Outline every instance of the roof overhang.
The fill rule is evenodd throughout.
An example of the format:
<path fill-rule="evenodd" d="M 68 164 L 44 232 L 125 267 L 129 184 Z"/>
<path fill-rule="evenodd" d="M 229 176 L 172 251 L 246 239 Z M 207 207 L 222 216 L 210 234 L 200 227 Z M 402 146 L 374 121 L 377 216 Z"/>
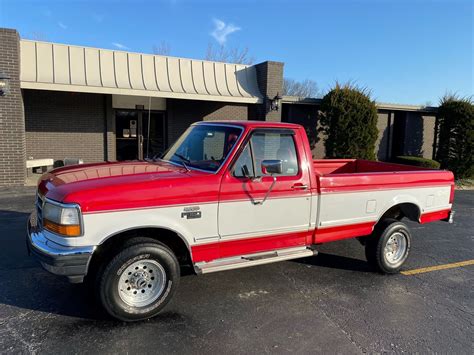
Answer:
<path fill-rule="evenodd" d="M 438 109 L 437 107 L 428 106 L 414 105 L 399 104 L 385 103 L 376 103 L 377 107 L 380 110 L 395 111 L 404 111 L 417 112 L 436 113 Z"/>
<path fill-rule="evenodd" d="M 436 107 L 416 105 L 397 104 L 376 102 L 376 106 L 378 110 L 395 111 L 406 111 L 413 112 L 432 113 L 436 113 L 438 108 Z M 285 103 L 298 104 L 319 105 L 323 102 L 321 98 L 308 98 L 293 96 L 282 96 L 282 102 Z"/>
<path fill-rule="evenodd" d="M 154 97 L 244 103 L 261 103 L 263 100 L 258 88 L 256 70 L 253 66 L 146 54 L 101 49 L 27 40 L 21 40 L 21 69 L 20 74 L 21 88 L 26 89 L 47 90 Z"/>

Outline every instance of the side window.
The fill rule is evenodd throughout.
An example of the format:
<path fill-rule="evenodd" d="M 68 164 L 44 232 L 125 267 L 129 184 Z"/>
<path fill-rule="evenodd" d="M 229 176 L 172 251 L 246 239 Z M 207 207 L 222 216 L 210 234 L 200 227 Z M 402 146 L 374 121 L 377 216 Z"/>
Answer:
<path fill-rule="evenodd" d="M 293 135 L 287 133 L 263 132 L 256 132 L 251 136 L 251 141 L 255 162 L 256 176 L 262 176 L 261 166 L 262 160 L 282 160 L 282 176 L 296 176 L 298 173 L 298 162 Z"/>
<path fill-rule="evenodd" d="M 236 177 L 242 178 L 243 177 L 254 176 L 254 172 L 250 146 L 248 143 L 245 148 L 240 155 L 235 164 L 233 170 L 233 175 Z"/>

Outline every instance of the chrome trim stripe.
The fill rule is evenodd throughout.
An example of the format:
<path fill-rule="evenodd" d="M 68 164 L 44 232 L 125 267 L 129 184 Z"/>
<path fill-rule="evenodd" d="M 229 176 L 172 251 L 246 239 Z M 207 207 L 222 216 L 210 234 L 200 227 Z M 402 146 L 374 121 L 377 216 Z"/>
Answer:
<path fill-rule="evenodd" d="M 108 213 L 128 211 L 143 210 L 156 209 L 177 207 L 186 206 L 197 206 L 209 204 L 221 204 L 239 202 L 251 202 L 249 198 L 240 198 L 233 200 L 224 200 L 222 201 L 216 200 L 205 202 L 195 202 L 174 204 L 153 206 L 135 207 L 116 209 L 93 211 L 84 212 L 83 215 L 87 215 L 103 213 Z M 308 191 L 304 196 L 303 194 L 296 196 L 278 196 L 273 198 L 269 197 L 267 201 L 273 200 L 286 199 L 293 199 L 306 197 L 307 198 L 317 196 L 317 194 L 312 194 Z"/>
<path fill-rule="evenodd" d="M 242 255 L 235 257 L 219 259 L 209 263 L 203 262 L 195 263 L 194 267 L 197 274 L 202 274 L 235 269 L 267 264 L 275 262 L 312 256 L 317 254 L 317 251 L 310 249 L 306 247 L 291 248 L 278 250 L 275 250 L 277 256 L 271 256 L 267 258 L 252 260 L 246 260 L 242 257 L 249 257 L 253 256 L 264 255 L 269 252 Z"/>

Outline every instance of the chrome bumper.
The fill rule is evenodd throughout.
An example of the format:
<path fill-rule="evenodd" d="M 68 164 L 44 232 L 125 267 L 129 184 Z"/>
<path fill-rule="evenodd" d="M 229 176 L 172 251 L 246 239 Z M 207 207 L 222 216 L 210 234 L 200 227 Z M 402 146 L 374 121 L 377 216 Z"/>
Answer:
<path fill-rule="evenodd" d="M 454 223 L 454 219 L 455 211 L 453 210 L 452 209 L 449 213 L 448 217 L 442 220 L 443 221 L 447 222 L 451 224 Z"/>
<path fill-rule="evenodd" d="M 451 210 L 449 214 L 448 221 L 450 224 L 454 223 L 454 217 L 455 211 L 453 210 Z"/>
<path fill-rule="evenodd" d="M 34 211 L 28 220 L 27 233 L 27 245 L 28 253 L 34 255 L 40 262 L 44 269 L 56 275 L 66 276 L 70 282 L 77 283 L 83 282 L 85 276 L 86 276 L 91 258 L 95 248 L 94 246 L 76 247 L 67 247 L 56 243 L 46 238 L 40 229 L 38 229 L 36 222 L 36 215 Z"/>

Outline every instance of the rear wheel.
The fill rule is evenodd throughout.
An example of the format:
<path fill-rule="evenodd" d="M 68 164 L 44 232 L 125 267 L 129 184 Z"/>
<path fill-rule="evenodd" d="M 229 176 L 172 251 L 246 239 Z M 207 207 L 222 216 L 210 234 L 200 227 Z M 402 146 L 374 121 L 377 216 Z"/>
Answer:
<path fill-rule="evenodd" d="M 127 243 L 124 249 L 116 255 L 102 267 L 97 276 L 96 289 L 97 295 L 102 305 L 109 314 L 115 318 L 125 321 L 135 321 L 150 318 L 158 314 L 170 300 L 177 287 L 180 275 L 178 262 L 172 251 L 161 243 L 139 237 L 138 240 Z"/>
<path fill-rule="evenodd" d="M 375 229 L 372 235 L 367 239 L 365 247 L 365 252 L 368 263 L 377 270 L 383 273 L 390 274 L 397 273 L 407 259 L 410 251 L 411 243 L 411 235 L 409 229 L 405 224 L 394 219 L 387 219 L 379 224 Z"/>

